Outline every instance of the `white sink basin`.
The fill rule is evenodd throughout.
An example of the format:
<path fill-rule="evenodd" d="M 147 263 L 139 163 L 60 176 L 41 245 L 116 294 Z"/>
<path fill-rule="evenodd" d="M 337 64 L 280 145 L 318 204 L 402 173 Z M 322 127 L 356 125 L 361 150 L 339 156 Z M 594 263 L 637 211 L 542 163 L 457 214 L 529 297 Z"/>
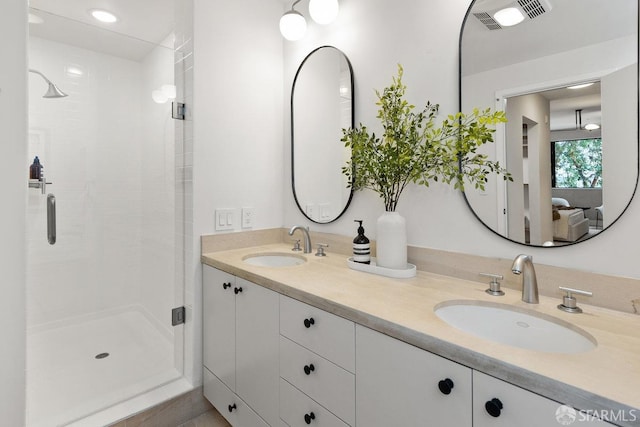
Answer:
<path fill-rule="evenodd" d="M 254 254 L 244 257 L 243 261 L 248 264 L 256 266 L 271 267 L 286 267 L 304 264 L 306 260 L 303 256 L 285 253 L 262 253 L 258 254 Z"/>
<path fill-rule="evenodd" d="M 475 301 L 459 301 L 448 301 L 435 306 L 435 314 L 447 323 L 456 328 L 485 339 L 521 348 L 543 352 L 562 353 L 577 353 L 589 351 L 597 346 L 597 342 L 590 334 L 567 322 L 547 315 L 534 312 L 503 304 Z"/>

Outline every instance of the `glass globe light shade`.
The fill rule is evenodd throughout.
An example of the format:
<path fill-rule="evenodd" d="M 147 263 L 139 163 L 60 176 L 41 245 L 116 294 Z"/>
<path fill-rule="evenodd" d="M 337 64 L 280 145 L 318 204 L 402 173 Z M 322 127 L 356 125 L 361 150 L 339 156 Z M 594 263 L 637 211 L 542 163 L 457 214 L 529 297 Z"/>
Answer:
<path fill-rule="evenodd" d="M 317 23 L 323 25 L 329 24 L 333 22 L 336 18 L 338 14 L 339 10 L 339 5 L 338 0 L 311 0 L 309 4 L 309 12 L 313 20 Z"/>
<path fill-rule="evenodd" d="M 281 34 L 288 40 L 293 41 L 300 40 L 305 34 L 307 26 L 305 18 L 298 12 L 294 10 L 290 10 L 281 17 L 279 26 Z"/>
<path fill-rule="evenodd" d="M 152 91 L 152 98 L 156 103 L 161 104 L 165 103 L 169 100 L 168 99 L 166 95 L 162 90 L 158 89 Z"/>

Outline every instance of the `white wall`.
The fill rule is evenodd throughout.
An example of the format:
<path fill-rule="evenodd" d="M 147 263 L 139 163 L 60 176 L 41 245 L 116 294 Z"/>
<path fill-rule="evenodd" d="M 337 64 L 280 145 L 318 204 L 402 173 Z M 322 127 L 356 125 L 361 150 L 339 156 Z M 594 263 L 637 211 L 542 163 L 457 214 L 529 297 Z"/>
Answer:
<path fill-rule="evenodd" d="M 625 208 L 629 199 L 635 190 L 635 182 L 637 176 L 634 172 L 638 166 L 638 159 L 630 155 L 637 146 L 638 130 L 637 126 L 638 114 L 638 100 L 634 97 L 628 95 L 638 76 L 637 63 L 610 74 L 602 79 L 602 169 L 603 187 L 602 191 L 603 205 L 603 227 L 609 226 Z"/>
<path fill-rule="evenodd" d="M 506 128 L 507 162 L 505 166 L 513 175 L 514 182 L 507 182 L 507 205 L 509 237 L 517 241 L 525 241 L 524 228 L 525 224 L 524 217 L 528 217 L 529 227 L 529 243 L 541 246 L 544 242 L 553 240 L 553 232 L 551 210 L 551 189 L 549 129 L 549 101 L 540 94 L 530 94 L 511 98 L 507 102 L 506 110 L 507 124 Z M 523 152 L 523 124 L 528 124 L 528 136 L 527 157 Z M 526 189 L 523 188 L 523 183 L 527 185 Z"/>
<path fill-rule="evenodd" d="M 0 283 L 0 293 L 4 302 L 0 315 L 0 322 L 3 326 L 3 343 L 0 347 L 0 410 L 3 424 L 9 426 L 23 426 L 25 421 L 25 330 L 26 326 L 25 311 L 25 257 L 26 171 L 24 165 L 27 149 L 26 143 L 27 125 L 27 51 L 26 47 L 27 31 L 27 3 L 22 0 L 8 0 L 3 2 L 0 18 L 0 51 L 2 55 L 2 66 L 0 70 L 0 130 L 1 134 L 0 153 L 0 189 L 3 207 L 0 211 L 0 269 L 2 276 Z"/>
<path fill-rule="evenodd" d="M 356 89 L 356 121 L 373 127 L 376 112 L 374 88 L 381 89 L 389 84 L 399 62 L 404 66 L 409 101 L 419 106 L 428 100 L 441 104 L 441 115 L 458 111 L 458 40 L 461 23 L 470 1 L 464 0 L 434 0 L 428 1 L 408 0 L 392 2 L 381 0 L 353 0 L 341 3 L 340 15 L 337 22 L 324 28 L 311 24 L 305 39 L 294 43 L 285 41 L 285 88 L 288 94 L 295 70 L 306 54 L 318 45 L 331 44 L 343 50 L 351 61 L 354 69 Z M 407 218 L 410 245 L 509 259 L 522 252 L 533 255 L 536 262 L 596 272 L 640 278 L 640 268 L 630 244 L 640 239 L 640 231 L 634 220 L 640 212 L 640 202 L 634 201 L 625 215 L 605 233 L 583 243 L 560 249 L 531 248 L 505 241 L 481 225 L 467 207 L 461 194 L 443 186 L 436 185 L 429 188 L 410 188 L 402 197 L 397 210 Z M 382 202 L 369 192 L 358 193 L 344 216 L 330 225 L 317 225 L 305 220 L 293 202 L 288 177 L 283 182 L 285 197 L 284 225 L 307 224 L 314 230 L 355 236 L 356 230 L 352 219 L 363 218 L 368 236 L 375 237 L 374 221 L 384 210 Z M 614 55 L 610 54 L 596 60 L 607 61 Z M 298 9 L 306 13 L 306 1 Z M 596 63 L 588 58 L 582 57 L 583 62 Z"/>
<path fill-rule="evenodd" d="M 212 2 L 208 0 L 194 0 L 194 47 L 193 104 L 194 130 L 193 185 L 193 240 L 189 251 L 191 264 L 187 266 L 187 301 L 193 301 L 194 340 L 194 382 L 199 378 L 197 370 L 201 369 L 201 294 L 200 235 L 215 233 L 214 214 L 216 208 L 232 208 L 236 210 L 235 230 L 240 230 L 238 219 L 241 207 L 253 207 L 255 212 L 254 225 L 256 229 L 278 227 L 282 225 L 284 169 L 289 169 L 283 158 L 283 140 L 282 39 L 277 25 L 284 7 L 280 1 L 250 0 L 239 2 Z"/>

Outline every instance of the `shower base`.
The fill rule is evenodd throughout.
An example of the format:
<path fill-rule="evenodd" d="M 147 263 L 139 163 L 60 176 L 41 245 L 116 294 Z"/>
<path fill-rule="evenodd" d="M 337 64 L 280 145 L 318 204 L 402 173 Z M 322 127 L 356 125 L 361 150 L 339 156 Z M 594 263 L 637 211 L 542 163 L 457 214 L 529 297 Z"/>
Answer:
<path fill-rule="evenodd" d="M 81 419 L 180 378 L 182 374 L 174 367 L 174 346 L 170 336 L 157 328 L 141 307 L 130 307 L 110 313 L 85 317 L 78 321 L 66 321 L 29 330 L 27 336 L 27 427 L 46 427 L 83 424 Z"/>

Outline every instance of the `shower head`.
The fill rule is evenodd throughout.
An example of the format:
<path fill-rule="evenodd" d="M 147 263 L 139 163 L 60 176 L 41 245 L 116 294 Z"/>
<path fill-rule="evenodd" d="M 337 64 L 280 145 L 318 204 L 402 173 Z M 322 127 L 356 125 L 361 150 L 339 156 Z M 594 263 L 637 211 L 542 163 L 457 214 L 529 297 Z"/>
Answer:
<path fill-rule="evenodd" d="M 29 69 L 28 71 L 39 75 L 47 82 L 48 86 L 47 92 L 43 96 L 43 98 L 60 98 L 68 96 L 67 94 L 63 92 L 42 73 L 34 69 Z"/>

